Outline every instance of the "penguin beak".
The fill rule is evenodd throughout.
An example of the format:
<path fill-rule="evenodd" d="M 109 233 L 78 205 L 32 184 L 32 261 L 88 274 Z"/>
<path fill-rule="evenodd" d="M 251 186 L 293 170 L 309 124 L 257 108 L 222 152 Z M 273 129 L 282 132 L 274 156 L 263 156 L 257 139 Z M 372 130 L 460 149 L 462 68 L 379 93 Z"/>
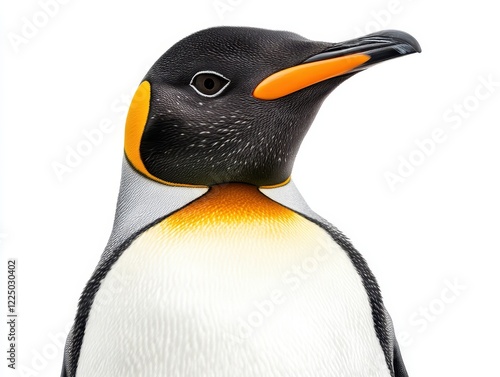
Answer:
<path fill-rule="evenodd" d="M 254 98 L 265 100 L 272 100 L 280 98 L 320 82 L 336 77 L 356 73 L 383 61 L 421 51 L 420 45 L 414 37 L 407 33 L 395 30 L 387 30 L 370 34 L 360 38 L 334 44 L 325 50 L 304 60 L 301 64 L 278 71 L 269 76 L 257 85 L 253 92 Z"/>

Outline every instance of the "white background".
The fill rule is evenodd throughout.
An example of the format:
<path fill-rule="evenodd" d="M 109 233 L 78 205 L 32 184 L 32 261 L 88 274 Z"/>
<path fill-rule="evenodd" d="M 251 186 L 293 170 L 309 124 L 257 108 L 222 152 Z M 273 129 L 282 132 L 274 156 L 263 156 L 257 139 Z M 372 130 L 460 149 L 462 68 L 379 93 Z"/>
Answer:
<path fill-rule="evenodd" d="M 500 332 L 500 318 L 498 265 L 500 216 L 499 139 L 500 66 L 498 12 L 491 1 L 477 0 L 473 2 L 406 0 L 346 1 L 341 2 L 240 0 L 158 1 L 68 1 L 44 17 L 41 2 L 29 0 L 21 2 L 2 2 L 0 13 L 2 59 L 1 76 L 1 209 L 0 238 L 2 253 L 1 313 L 6 312 L 6 258 L 18 258 L 19 312 L 18 366 L 26 372 L 8 370 L 5 365 L 6 327 L 1 326 L 1 370 L 12 376 L 59 376 L 63 339 L 75 313 L 78 297 L 98 260 L 111 230 L 121 170 L 124 116 L 133 91 L 152 64 L 173 43 L 196 30 L 215 25 L 241 25 L 290 30 L 314 40 L 339 41 L 389 27 L 408 31 L 420 41 L 424 53 L 386 62 L 358 75 L 341 85 L 324 104 L 298 155 L 293 177 L 310 206 L 341 229 L 363 253 L 377 277 L 400 338 L 403 355 L 411 376 L 464 376 L 497 375 Z M 60 180 L 52 169 L 55 162 L 64 163 L 69 148 L 75 148 L 90 131 L 109 118 L 114 128 Z M 397 175 L 401 157 L 420 164 L 391 190 L 385 176 L 389 171 Z M 440 132 L 444 135 L 424 158 L 416 143 Z M 23 25 L 34 20 L 40 26 L 16 48 L 11 41 L 15 34 L 23 38 Z M 493 81 L 489 92 L 482 82 Z M 226 10 L 215 10 L 216 5 L 226 4 Z M 465 108 L 460 116 L 456 106 Z"/>

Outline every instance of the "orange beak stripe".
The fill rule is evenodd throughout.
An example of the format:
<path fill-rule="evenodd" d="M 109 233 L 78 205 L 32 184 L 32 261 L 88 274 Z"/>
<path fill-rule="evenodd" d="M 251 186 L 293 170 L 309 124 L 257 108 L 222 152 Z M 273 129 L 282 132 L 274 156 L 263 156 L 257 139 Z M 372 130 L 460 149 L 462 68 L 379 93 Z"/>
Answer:
<path fill-rule="evenodd" d="M 265 78 L 254 90 L 253 97 L 264 100 L 272 100 L 280 98 L 322 81 L 347 73 L 357 67 L 368 61 L 371 56 L 364 54 L 354 54 L 335 58 L 307 63 L 291 67 L 275 73 Z"/>

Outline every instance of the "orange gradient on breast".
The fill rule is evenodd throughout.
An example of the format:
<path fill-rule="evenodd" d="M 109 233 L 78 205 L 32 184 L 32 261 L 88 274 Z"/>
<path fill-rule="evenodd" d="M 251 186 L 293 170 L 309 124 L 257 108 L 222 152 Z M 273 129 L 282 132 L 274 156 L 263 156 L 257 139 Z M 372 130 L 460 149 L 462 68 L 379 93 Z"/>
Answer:
<path fill-rule="evenodd" d="M 285 223 L 299 216 L 292 211 L 273 201 L 260 192 L 256 186 L 244 184 L 233 183 L 214 186 L 203 196 L 184 208 L 173 214 L 161 223 L 162 228 L 174 228 L 186 230 L 208 229 L 213 230 L 217 228 L 222 230 L 239 225 L 275 223 Z"/>

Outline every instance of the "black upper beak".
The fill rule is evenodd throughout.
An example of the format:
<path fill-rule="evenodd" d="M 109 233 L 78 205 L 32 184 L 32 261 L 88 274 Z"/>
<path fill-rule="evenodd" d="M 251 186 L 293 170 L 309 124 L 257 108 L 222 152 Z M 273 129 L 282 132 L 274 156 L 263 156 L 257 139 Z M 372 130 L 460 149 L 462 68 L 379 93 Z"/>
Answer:
<path fill-rule="evenodd" d="M 385 30 L 340 43 L 336 43 L 329 48 L 318 54 L 307 59 L 302 63 L 306 63 L 323 60 L 360 53 L 370 55 L 370 60 L 350 72 L 362 70 L 373 65 L 390 59 L 417 52 L 421 53 L 421 48 L 417 40 L 412 36 L 406 32 L 395 30 Z"/>

